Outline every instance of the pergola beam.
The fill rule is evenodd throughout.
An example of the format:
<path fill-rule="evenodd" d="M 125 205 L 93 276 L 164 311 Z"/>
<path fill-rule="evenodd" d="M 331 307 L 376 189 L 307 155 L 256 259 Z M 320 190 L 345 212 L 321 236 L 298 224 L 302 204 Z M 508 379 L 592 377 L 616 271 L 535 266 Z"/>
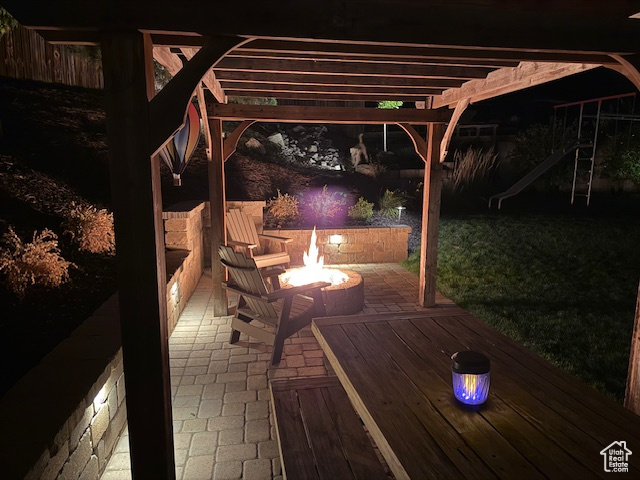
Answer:
<path fill-rule="evenodd" d="M 256 105 L 227 104 L 211 105 L 209 118 L 214 119 L 236 121 L 253 120 L 261 122 L 327 123 L 334 124 L 367 124 L 406 123 L 422 125 L 448 122 L 451 116 L 449 111 L 401 109 L 356 108 L 334 107 L 274 106 Z"/>
<path fill-rule="evenodd" d="M 402 94 L 413 95 L 421 95 L 424 97 L 431 95 L 439 94 L 445 89 L 441 88 L 420 87 L 416 86 L 400 87 L 371 86 L 353 85 L 330 85 L 298 84 L 258 82 L 224 82 L 228 89 L 239 91 L 253 91 L 257 90 L 275 92 L 320 93 L 344 93 L 359 94 L 402 95 Z"/>
<path fill-rule="evenodd" d="M 424 94 L 411 95 L 409 94 L 393 94 L 389 93 L 381 94 L 374 94 L 342 93 L 337 92 L 331 93 L 309 92 L 281 91 L 255 90 L 231 90 L 226 90 L 228 95 L 235 97 L 255 97 L 259 98 L 268 97 L 284 99 L 330 101 L 334 100 L 341 101 L 376 102 L 387 100 L 409 102 L 425 98 Z"/>
<path fill-rule="evenodd" d="M 612 55 L 612 57 L 617 63 L 615 70 L 626 76 L 634 85 L 640 91 L 640 55 L 635 55 L 624 57 L 617 55 Z"/>
<path fill-rule="evenodd" d="M 545 49 L 607 53 L 634 53 L 632 39 L 637 37 L 640 26 L 638 21 L 628 17 L 638 11 L 636 0 L 620 0 L 603 3 L 599 0 L 557 0 L 548 2 L 542 9 L 538 0 L 527 0 L 506 4 L 500 0 L 473 1 L 469 0 L 448 1 L 436 0 L 399 3 L 393 0 L 369 0 L 358 2 L 335 0 L 305 3 L 304 15 L 300 14 L 299 0 L 281 0 L 276 9 L 269 2 L 252 2 L 248 13 L 246 5 L 240 2 L 204 2 L 189 0 L 177 3 L 166 0 L 142 0 L 128 3 L 115 14 L 113 4 L 105 0 L 67 0 L 62 7 L 54 2 L 40 2 L 37 8 L 22 0 L 5 0 L 2 5 L 24 25 L 86 30 L 115 27 L 164 32 L 193 32 L 268 37 L 309 38 L 407 43 L 411 44 L 511 48 L 534 50 Z M 433 19 L 425 29 L 425 18 Z"/>
<path fill-rule="evenodd" d="M 207 88 L 211 93 L 216 100 L 220 103 L 227 103 L 226 94 L 219 81 L 214 74 L 213 70 L 209 69 L 202 79 L 203 82 Z M 183 54 L 187 60 L 191 60 L 199 50 L 196 48 L 182 48 L 181 50 Z"/>
<path fill-rule="evenodd" d="M 157 152 L 180 127 L 184 124 L 187 106 L 201 80 L 207 73 L 224 55 L 231 48 L 247 40 L 237 37 L 210 37 L 205 45 L 183 67 L 172 79 L 149 103 L 149 112 L 150 116 L 152 141 L 150 142 L 151 154 Z"/>
<path fill-rule="evenodd" d="M 340 53 L 331 53 L 319 54 L 303 52 L 274 52 L 254 50 L 245 50 L 237 49 L 226 58 L 232 58 L 272 60 L 305 61 L 312 61 L 317 62 L 324 61 L 374 64 L 396 64 L 420 66 L 425 65 L 435 66 L 440 65 L 466 67 L 498 68 L 508 66 L 517 66 L 519 61 L 490 59 L 463 59 L 440 57 L 405 57 L 401 58 L 392 56 L 362 55 L 344 56 Z"/>
<path fill-rule="evenodd" d="M 586 63 L 606 65 L 616 63 L 607 53 L 548 50 L 538 50 L 489 48 L 485 49 L 428 45 L 403 45 L 375 42 L 338 42 L 298 39 L 275 39 L 265 38 L 253 40 L 245 46 L 234 50 L 233 55 L 241 57 L 274 56 L 278 58 L 319 59 L 374 61 L 385 61 L 451 64 L 465 66 L 492 66 L 499 67 L 521 62 Z M 98 45 L 98 32 L 83 30 L 38 30 L 39 34 L 48 42 L 54 44 Z M 157 47 L 191 48 L 204 46 L 204 38 L 201 34 L 174 33 L 152 33 L 153 44 Z"/>
<path fill-rule="evenodd" d="M 439 96 L 434 97 L 433 108 L 437 108 L 454 105 L 467 98 L 472 103 L 502 95 L 545 83 L 596 68 L 601 65 L 587 64 L 549 64 L 530 62 L 524 62 L 515 68 L 505 68 L 497 70 L 489 74 L 486 79 L 469 81 L 458 88 L 446 90 Z"/>
<path fill-rule="evenodd" d="M 153 53 L 154 59 L 164 67 L 172 76 L 176 76 L 183 66 L 183 62 L 179 55 L 173 52 L 167 47 L 154 47 Z M 208 70 L 201 79 L 219 103 L 226 103 L 226 95 L 222 87 L 212 71 Z M 198 49 L 183 49 L 188 51 L 184 55 L 189 61 Z"/>
<path fill-rule="evenodd" d="M 217 71 L 216 75 L 224 87 L 228 88 L 230 82 L 250 82 L 273 83 L 300 85 L 330 85 L 349 86 L 353 85 L 360 86 L 397 87 L 416 87 L 453 88 L 461 86 L 465 81 L 461 79 L 451 79 L 437 78 L 431 79 L 394 76 L 393 77 L 369 76 L 360 74 L 346 75 L 333 75 L 329 74 L 319 75 L 309 75 L 304 73 L 292 74 L 286 74 L 281 72 L 223 71 Z"/>
<path fill-rule="evenodd" d="M 238 142 L 243 133 L 256 121 L 253 120 L 245 120 L 238 126 L 234 130 L 231 134 L 227 136 L 224 141 L 223 152 L 223 160 L 226 162 L 231 156 L 236 151 Z"/>
<path fill-rule="evenodd" d="M 440 163 L 443 163 L 445 161 L 448 150 L 453 134 L 458 123 L 462 115 L 470 103 L 468 98 L 465 98 L 457 103 L 450 121 L 447 126 L 446 130 L 443 136 L 440 147 Z"/>
<path fill-rule="evenodd" d="M 256 39 L 235 50 L 233 55 L 248 55 L 252 54 L 267 55 L 297 55 L 304 54 L 317 57 L 352 59 L 359 58 L 376 59 L 392 58 L 398 61 L 434 61 L 465 62 L 470 65 L 476 62 L 516 62 L 529 61 L 563 63 L 611 63 L 611 58 L 604 54 L 598 53 L 566 52 L 550 50 L 540 50 L 532 51 L 512 49 L 487 49 L 416 45 L 399 45 L 372 43 L 336 42 L 308 40 Z"/>
<path fill-rule="evenodd" d="M 410 78 L 438 78 L 465 79 L 485 78 L 492 69 L 484 67 L 468 67 L 433 65 L 406 65 L 401 63 L 389 64 L 352 62 L 328 60 L 324 61 L 277 59 L 226 57 L 219 62 L 215 68 L 216 72 L 221 71 L 232 71 L 296 73 L 304 73 L 308 75 L 360 75 L 389 77 L 390 76 L 398 76 Z"/>

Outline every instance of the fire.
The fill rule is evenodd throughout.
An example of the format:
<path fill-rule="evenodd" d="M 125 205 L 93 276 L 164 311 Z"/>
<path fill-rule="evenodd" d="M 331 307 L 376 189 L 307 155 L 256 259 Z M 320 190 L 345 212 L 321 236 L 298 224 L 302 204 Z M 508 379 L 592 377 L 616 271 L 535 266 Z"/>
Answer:
<path fill-rule="evenodd" d="M 317 239 L 316 230 L 314 226 L 308 252 L 304 252 L 303 257 L 304 267 L 293 269 L 286 272 L 280 276 L 282 282 L 294 286 L 298 286 L 320 281 L 328 282 L 334 285 L 342 284 L 348 280 L 348 275 L 339 270 L 324 267 L 324 257 L 319 255 L 319 250 L 317 246 Z"/>

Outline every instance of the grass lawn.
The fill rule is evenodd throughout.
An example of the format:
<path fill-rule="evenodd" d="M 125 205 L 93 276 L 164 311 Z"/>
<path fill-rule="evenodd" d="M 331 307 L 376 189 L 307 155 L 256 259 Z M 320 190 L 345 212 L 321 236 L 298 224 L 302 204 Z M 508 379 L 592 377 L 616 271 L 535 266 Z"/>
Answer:
<path fill-rule="evenodd" d="M 449 298 L 507 336 L 527 346 L 557 365 L 619 401 L 623 399 L 627 372 L 634 311 L 640 273 L 640 222 L 632 217 L 552 215 L 499 214 L 442 216 L 439 239 L 437 289 Z M 419 264 L 419 252 L 404 262 L 407 268 L 417 274 Z"/>

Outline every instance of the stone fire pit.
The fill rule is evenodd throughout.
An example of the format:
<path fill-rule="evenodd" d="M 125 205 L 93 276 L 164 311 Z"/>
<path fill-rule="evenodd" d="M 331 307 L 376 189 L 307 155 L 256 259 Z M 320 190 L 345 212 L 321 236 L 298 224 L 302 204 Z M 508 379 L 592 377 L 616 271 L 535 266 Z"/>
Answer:
<path fill-rule="evenodd" d="M 356 272 L 349 270 L 339 269 L 350 278 L 345 282 L 338 285 L 332 285 L 322 290 L 327 315 L 331 316 L 348 315 L 360 312 L 364 306 L 364 281 L 361 276 Z M 281 284 L 283 288 L 288 288 L 289 284 L 281 280 Z M 295 268 L 288 270 L 300 270 Z"/>

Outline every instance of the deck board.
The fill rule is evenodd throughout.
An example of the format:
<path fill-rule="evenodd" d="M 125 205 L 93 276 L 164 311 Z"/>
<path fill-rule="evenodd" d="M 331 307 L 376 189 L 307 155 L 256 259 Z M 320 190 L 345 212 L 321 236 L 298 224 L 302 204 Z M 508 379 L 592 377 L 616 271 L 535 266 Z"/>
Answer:
<path fill-rule="evenodd" d="M 343 388 L 335 377 L 318 377 L 271 381 L 271 393 L 275 416 L 284 477 L 293 480 L 332 480 L 337 479 L 372 480 L 386 480 L 387 476 Z"/>
<path fill-rule="evenodd" d="M 429 309 L 419 312 L 352 316 L 315 319 L 312 328 L 354 406 L 369 429 L 396 478 L 607 478 L 600 451 L 614 441 L 626 441 L 629 450 L 640 453 L 640 417 L 552 365 L 545 360 L 492 329 L 460 308 L 452 306 Z M 491 360 L 492 383 L 488 402 L 480 408 L 463 407 L 452 397 L 450 357 L 455 351 L 471 349 L 485 353 Z M 640 476 L 640 458 L 629 456 L 630 477 Z"/>

